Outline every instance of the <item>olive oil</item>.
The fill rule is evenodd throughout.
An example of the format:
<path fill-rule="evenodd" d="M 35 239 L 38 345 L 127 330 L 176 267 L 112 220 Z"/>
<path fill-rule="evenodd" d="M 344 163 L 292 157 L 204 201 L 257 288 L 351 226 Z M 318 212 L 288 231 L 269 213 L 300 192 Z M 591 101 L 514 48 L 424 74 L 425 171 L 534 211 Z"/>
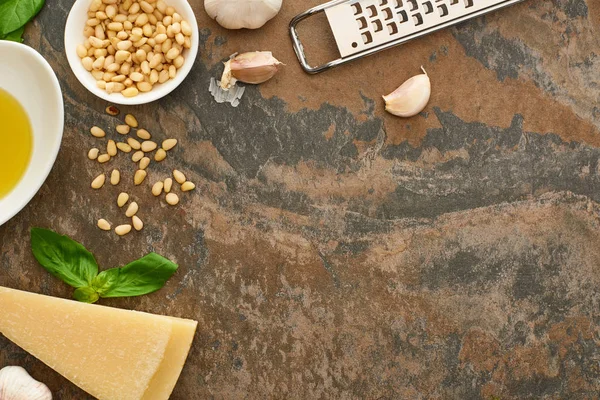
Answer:
<path fill-rule="evenodd" d="M 0 142 L 2 145 L 0 147 L 0 199 L 8 194 L 17 184 L 25 172 L 29 163 L 31 157 L 33 145 L 33 141 L 31 125 L 28 117 L 24 109 L 15 98 L 5 91 L 0 88 Z"/>

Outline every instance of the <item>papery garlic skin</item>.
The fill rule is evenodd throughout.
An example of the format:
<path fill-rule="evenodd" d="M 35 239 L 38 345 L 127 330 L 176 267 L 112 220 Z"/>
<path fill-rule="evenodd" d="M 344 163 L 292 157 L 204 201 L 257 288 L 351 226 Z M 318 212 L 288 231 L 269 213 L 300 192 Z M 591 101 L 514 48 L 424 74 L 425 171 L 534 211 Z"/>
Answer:
<path fill-rule="evenodd" d="M 393 92 L 388 95 L 383 97 L 386 103 L 386 111 L 394 115 L 402 117 L 411 117 L 417 115 L 425 108 L 429 101 L 431 93 L 431 83 L 428 75 L 423 67 L 421 67 L 424 73 L 413 77 L 405 82 Z"/>
<path fill-rule="evenodd" d="M 268 21 L 277 15 L 281 8 L 282 0 L 205 0 L 204 4 L 206 11 L 211 18 L 216 20 L 220 25 L 228 29 L 240 29 L 244 28 L 251 29 L 256 29 L 261 27 Z"/>
<path fill-rule="evenodd" d="M 42 383 L 37 381 L 30 376 L 25 369 L 17 366 L 9 366 L 0 370 L 0 399 L 5 400 L 52 400 L 52 395 L 48 387 Z"/>
<path fill-rule="evenodd" d="M 226 90 L 232 87 L 238 80 L 245 83 L 254 84 L 264 83 L 270 79 L 278 72 L 279 68 L 282 64 L 268 51 L 262 51 L 258 52 L 250 52 L 237 55 L 225 63 L 225 68 L 221 80 L 221 87 Z"/>

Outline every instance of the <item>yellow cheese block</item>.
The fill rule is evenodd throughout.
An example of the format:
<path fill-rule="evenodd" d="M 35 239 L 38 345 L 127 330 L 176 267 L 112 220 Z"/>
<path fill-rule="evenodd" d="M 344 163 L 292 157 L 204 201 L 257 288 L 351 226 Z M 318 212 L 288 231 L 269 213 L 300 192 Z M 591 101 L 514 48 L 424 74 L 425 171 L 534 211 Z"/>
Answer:
<path fill-rule="evenodd" d="M 170 396 L 185 362 L 198 322 L 83 303 L 0 287 L 0 333 L 42 361 L 81 388 L 101 400 L 166 400 Z"/>

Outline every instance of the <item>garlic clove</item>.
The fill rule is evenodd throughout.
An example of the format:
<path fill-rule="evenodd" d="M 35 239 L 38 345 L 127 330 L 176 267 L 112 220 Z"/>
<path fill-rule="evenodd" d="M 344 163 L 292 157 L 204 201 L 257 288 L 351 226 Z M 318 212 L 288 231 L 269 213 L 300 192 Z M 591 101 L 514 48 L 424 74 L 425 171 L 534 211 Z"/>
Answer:
<path fill-rule="evenodd" d="M 251 52 L 240 54 L 231 59 L 225 63 L 225 67 L 221 81 L 221 87 L 224 89 L 230 89 L 238 80 L 245 83 L 254 84 L 259 84 L 268 81 L 278 72 L 279 66 L 283 64 L 273 57 L 272 52 L 264 51 L 259 52 Z"/>
<path fill-rule="evenodd" d="M 205 0 L 204 4 L 206 12 L 211 18 L 216 20 L 220 25 L 228 29 L 240 29 L 244 28 L 251 29 L 256 29 L 261 27 L 268 21 L 277 15 L 281 8 L 282 0 Z"/>
<path fill-rule="evenodd" d="M 431 91 L 431 83 L 426 71 L 421 67 L 424 73 L 415 76 L 409 79 L 393 92 L 388 95 L 383 97 L 386 103 L 386 111 L 394 115 L 402 117 L 411 117 L 421 112 L 425 107 L 430 99 Z"/>
<path fill-rule="evenodd" d="M 25 369 L 17 366 L 9 366 L 0 370 L 0 399 L 5 400 L 52 400 L 52 395 L 48 387 L 42 383 L 37 381 L 30 376 Z"/>

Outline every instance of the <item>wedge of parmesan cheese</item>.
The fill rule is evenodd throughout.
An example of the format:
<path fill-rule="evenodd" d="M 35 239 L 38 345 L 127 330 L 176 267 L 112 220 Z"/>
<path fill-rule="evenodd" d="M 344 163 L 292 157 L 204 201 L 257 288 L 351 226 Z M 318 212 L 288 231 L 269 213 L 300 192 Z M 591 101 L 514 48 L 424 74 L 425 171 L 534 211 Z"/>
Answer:
<path fill-rule="evenodd" d="M 167 400 L 176 384 L 188 354 L 197 325 L 194 321 L 88 304 L 0 287 L 0 333 L 84 390 L 100 400 Z"/>

